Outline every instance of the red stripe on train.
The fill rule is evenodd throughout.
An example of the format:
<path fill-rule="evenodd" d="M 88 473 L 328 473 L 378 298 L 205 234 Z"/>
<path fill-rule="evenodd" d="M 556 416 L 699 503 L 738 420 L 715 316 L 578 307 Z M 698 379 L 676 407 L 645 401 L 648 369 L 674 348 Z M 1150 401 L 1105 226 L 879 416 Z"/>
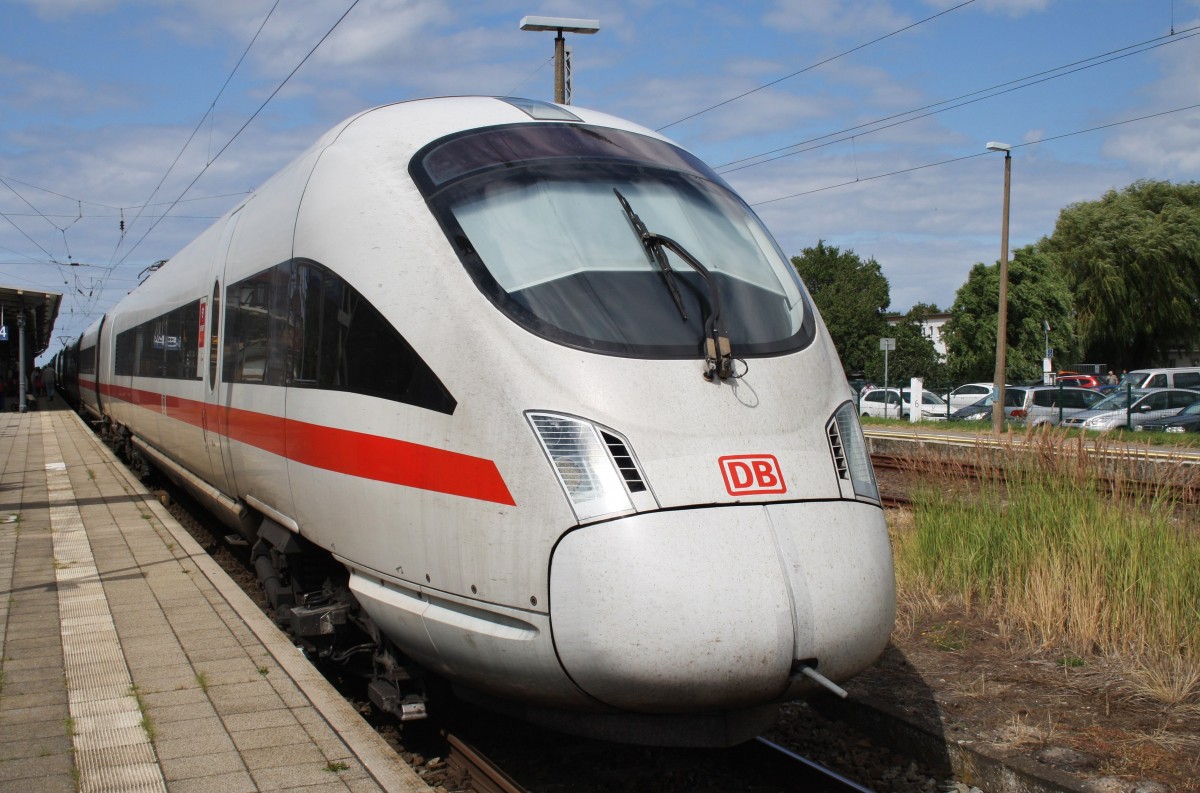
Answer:
<path fill-rule="evenodd" d="M 219 408 L 196 401 L 139 389 L 103 384 L 100 390 L 104 395 L 140 407 L 162 413 L 172 418 L 305 465 L 370 480 L 513 506 L 515 502 L 494 462 L 490 460 L 396 439 L 308 423 L 236 408 Z"/>

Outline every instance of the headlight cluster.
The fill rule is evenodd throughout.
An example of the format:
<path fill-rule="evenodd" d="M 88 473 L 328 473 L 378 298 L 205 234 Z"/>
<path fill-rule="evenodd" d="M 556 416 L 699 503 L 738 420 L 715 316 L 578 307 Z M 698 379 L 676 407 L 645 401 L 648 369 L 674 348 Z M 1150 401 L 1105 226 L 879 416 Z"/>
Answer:
<path fill-rule="evenodd" d="M 552 413 L 530 412 L 527 416 L 579 521 L 632 510 L 631 492 L 646 491 L 645 481 L 625 440 L 611 431 L 579 418 Z"/>
<path fill-rule="evenodd" d="M 879 500 L 879 493 L 858 416 L 853 403 L 847 402 L 838 408 L 827 425 L 827 433 L 837 472 L 840 479 L 850 481 L 855 495 L 877 501 Z"/>

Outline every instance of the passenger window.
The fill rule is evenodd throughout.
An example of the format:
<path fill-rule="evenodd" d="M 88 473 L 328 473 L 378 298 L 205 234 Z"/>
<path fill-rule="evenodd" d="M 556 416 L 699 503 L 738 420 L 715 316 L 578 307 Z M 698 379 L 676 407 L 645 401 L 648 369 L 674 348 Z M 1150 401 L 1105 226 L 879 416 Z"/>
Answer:
<path fill-rule="evenodd" d="M 1149 382 L 1146 387 L 1157 388 L 1168 386 L 1166 374 L 1161 373 L 1151 377 Z"/>
<path fill-rule="evenodd" d="M 96 348 L 94 344 L 93 346 L 81 349 L 79 356 L 79 374 L 95 375 L 96 371 Z"/>
<path fill-rule="evenodd" d="M 1175 387 L 1190 388 L 1200 386 L 1200 372 L 1181 372 L 1175 374 L 1174 383 Z"/>
<path fill-rule="evenodd" d="M 1171 395 L 1170 405 L 1174 408 L 1181 408 L 1187 406 L 1200 397 L 1183 392 L 1173 392 Z"/>

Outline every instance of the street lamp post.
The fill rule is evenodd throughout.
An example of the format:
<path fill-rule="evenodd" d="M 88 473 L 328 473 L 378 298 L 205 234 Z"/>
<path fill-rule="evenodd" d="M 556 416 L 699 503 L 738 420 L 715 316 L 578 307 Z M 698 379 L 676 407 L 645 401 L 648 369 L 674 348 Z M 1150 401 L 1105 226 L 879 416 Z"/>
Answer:
<path fill-rule="evenodd" d="M 1004 151 L 1005 157 L 1002 231 L 999 285 L 998 314 L 996 352 L 996 365 L 994 377 L 995 401 L 993 405 L 993 430 L 998 434 L 1003 431 L 1006 370 L 1007 300 L 1008 282 L 1008 245 L 1011 165 L 1011 145 L 999 142 L 988 142 L 986 148 L 990 151 Z"/>
<path fill-rule="evenodd" d="M 1053 351 L 1050 347 L 1048 335 L 1051 329 L 1047 320 L 1043 320 L 1043 324 L 1045 339 L 1045 347 L 1043 363 L 1043 376 L 1044 384 L 1051 385 L 1051 379 Z"/>
<path fill-rule="evenodd" d="M 555 77 L 554 102 L 561 104 L 569 104 L 570 89 L 566 63 L 564 32 L 583 34 L 595 34 L 599 29 L 599 20 L 593 20 L 535 16 L 526 16 L 521 19 L 520 29 L 530 31 L 553 31 L 557 33 L 555 40 Z"/>

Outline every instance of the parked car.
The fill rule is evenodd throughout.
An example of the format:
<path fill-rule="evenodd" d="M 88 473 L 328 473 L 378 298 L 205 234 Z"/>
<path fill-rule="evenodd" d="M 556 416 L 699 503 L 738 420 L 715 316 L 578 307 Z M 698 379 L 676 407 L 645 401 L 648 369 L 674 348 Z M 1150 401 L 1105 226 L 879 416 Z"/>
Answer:
<path fill-rule="evenodd" d="M 889 388 L 876 389 L 863 393 L 859 403 L 861 415 L 894 418 L 906 418 L 911 415 L 912 407 L 910 396 L 910 389 Z M 944 420 L 947 415 L 946 403 L 935 393 L 925 388 L 922 396 L 921 415 L 924 420 Z"/>
<path fill-rule="evenodd" d="M 1075 414 L 1061 422 L 1064 427 L 1102 431 L 1126 426 L 1127 422 L 1134 427 L 1152 421 L 1173 416 L 1200 398 L 1200 391 L 1177 389 L 1135 389 L 1128 394 L 1122 390 L 1116 391 L 1095 404 L 1092 408 Z"/>
<path fill-rule="evenodd" d="M 994 394 L 989 393 L 981 399 L 971 404 L 953 411 L 950 416 L 950 420 L 958 420 L 973 421 L 991 419 L 993 412 L 994 398 Z"/>
<path fill-rule="evenodd" d="M 1019 403 L 1009 400 L 1006 393 L 1006 415 L 1015 422 L 1029 426 L 1058 425 L 1061 420 L 1091 408 L 1104 399 L 1104 395 L 1089 388 L 1052 385 L 1028 387 L 1020 390 L 1021 396 Z"/>
<path fill-rule="evenodd" d="M 1200 432 L 1200 399 L 1189 405 L 1176 415 L 1168 418 L 1152 420 L 1134 427 L 1136 431 L 1161 431 L 1169 433 Z"/>
<path fill-rule="evenodd" d="M 994 389 L 994 384 L 989 382 L 982 383 L 970 383 L 962 385 L 949 392 L 948 399 L 951 407 L 955 409 L 974 405 L 983 398 L 991 395 Z"/>
<path fill-rule="evenodd" d="M 862 392 L 859 399 L 859 411 L 862 416 L 868 416 L 884 418 L 900 418 L 907 414 L 903 408 L 898 389 L 892 388 L 876 388 L 871 390 Z"/>
<path fill-rule="evenodd" d="M 1174 368 L 1149 368 L 1130 371 L 1122 375 L 1119 384 L 1119 388 L 1124 389 L 1126 385 L 1136 388 L 1146 389 L 1153 388 L 1185 388 L 1189 389 L 1200 388 L 1200 367 L 1176 367 Z"/>
<path fill-rule="evenodd" d="M 1103 381 L 1094 375 L 1078 374 L 1059 375 L 1055 380 L 1055 385 L 1069 386 L 1092 389 L 1097 389 L 1103 385 Z"/>
<path fill-rule="evenodd" d="M 922 393 L 920 410 L 921 416 L 924 420 L 945 420 L 949 413 L 946 402 L 938 395 L 931 390 L 923 389 Z M 906 414 L 911 412 L 912 406 L 911 389 L 905 388 L 900 391 L 906 410 Z"/>

